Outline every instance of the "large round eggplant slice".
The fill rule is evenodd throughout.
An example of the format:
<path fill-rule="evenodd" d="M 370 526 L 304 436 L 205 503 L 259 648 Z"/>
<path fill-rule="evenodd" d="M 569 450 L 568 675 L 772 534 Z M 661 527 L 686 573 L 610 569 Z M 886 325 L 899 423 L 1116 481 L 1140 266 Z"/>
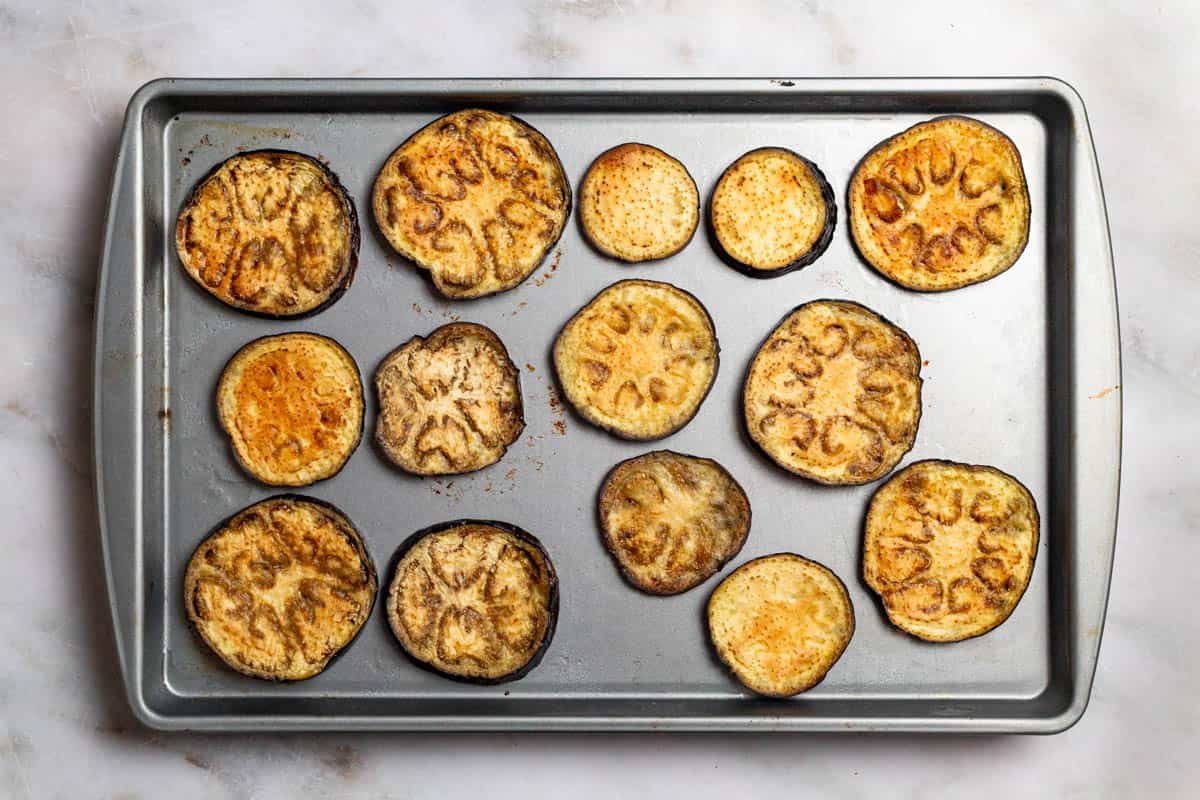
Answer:
<path fill-rule="evenodd" d="M 638 440 L 660 439 L 680 429 L 695 415 L 713 383 L 719 363 L 719 346 L 713 322 L 702 304 L 692 294 L 666 283 L 642 280 L 622 280 L 607 287 L 570 319 L 559 334 L 553 349 L 554 366 L 567 399 L 586 420 L 623 438 Z"/>
<path fill-rule="evenodd" d="M 856 628 L 853 608 L 844 583 L 825 566 L 795 554 L 783 553 L 757 558 L 737 568 L 716 587 L 706 607 L 709 635 L 719 658 L 748 689 L 765 696 L 786 697 L 809 690 L 821 681 L 843 653 Z"/>
<path fill-rule="evenodd" d="M 772 460 L 791 472 L 824 484 L 865 484 L 887 474 L 913 446 L 921 413 L 920 357 L 916 344 L 904 331 L 863 306 L 849 301 L 817 300 L 800 306 L 785 317 L 760 347 L 748 371 L 743 392 L 744 419 L 750 436 Z"/>
<path fill-rule="evenodd" d="M 751 508 L 744 490 L 720 464 L 709 459 L 662 450 L 624 460 L 610 471 L 600 493 L 598 507 L 604 543 L 627 580 L 640 590 L 657 595 L 678 594 L 696 586 L 716 573 L 741 550 L 750 529 Z"/>
<path fill-rule="evenodd" d="M 322 310 L 337 299 L 349 287 L 356 267 L 360 235 L 356 212 L 351 199 L 332 171 L 307 155 L 286 151 L 263 150 L 238 154 L 221 163 L 197 185 L 178 216 L 175 233 L 177 253 L 187 274 L 210 294 L 234 308 L 264 316 L 292 318 Z"/>
<path fill-rule="evenodd" d="M 919 291 L 946 291 L 989 279 L 1008 269 L 1024 250 L 1029 234 L 1030 202 L 1020 155 L 1013 141 L 996 129 L 972 118 L 948 116 L 921 123 L 879 144 L 861 160 L 849 184 L 850 226 L 857 249 L 870 265 L 897 284 Z"/>
<path fill-rule="evenodd" d="M 467 109 L 436 119 L 401 144 L 386 161 L 374 183 L 373 206 L 376 223 L 394 250 L 431 274 L 435 288 L 446 297 L 462 299 L 479 297 L 511 289 L 531 274 L 558 240 L 570 213 L 571 189 L 555 149 L 541 133 L 515 117 L 478 109 Z"/>
<path fill-rule="evenodd" d="M 711 196 L 709 222 L 715 243 L 726 262 L 749 276 L 762 278 L 777 277 L 812 263 L 828 248 L 836 225 L 836 201 L 828 181 L 816 165 L 793 151 L 778 147 L 766 147 L 747 152 L 727 168 L 718 181 Z"/>
<path fill-rule="evenodd" d="M 317 499 L 295 495 L 279 495 L 247 507 L 218 526 L 196 549 L 187 566 L 184 581 L 184 605 L 190 623 L 203 642 L 231 668 L 246 675 L 271 680 L 302 680 L 321 673 L 333 657 L 351 643 L 371 613 L 377 592 L 376 570 L 355 527 L 338 509 Z"/>
<path fill-rule="evenodd" d="M 552 639 L 558 615 L 558 579 L 547 552 L 536 538 L 515 526 L 499 522 L 463 520 L 441 524 L 416 533 L 400 546 L 386 600 L 386 614 L 392 630 L 405 652 L 420 665 L 454 679 L 478 683 L 496 683 L 518 679 L 537 665 Z"/>
<path fill-rule="evenodd" d="M 229 436 L 235 456 L 243 468 L 258 481 L 275 486 L 304 486 L 335 475 L 344 466 L 361 441 L 364 407 L 363 387 L 357 365 L 349 353 L 332 339 L 312 333 L 289 333 L 259 338 L 242 347 L 227 364 L 218 384 L 216 401 L 220 423 Z"/>
<path fill-rule="evenodd" d="M 380 405 L 375 438 L 388 459 L 405 471 L 419 475 L 450 475 L 474 471 L 497 462 L 522 432 L 525 426 L 518 370 L 498 336 L 482 325 L 458 322 L 442 326 L 426 337 L 414 337 L 388 355 L 379 365 L 374 379 Z"/>
<path fill-rule="evenodd" d="M 699 193 L 694 181 L 683 164 L 658 148 L 641 143 L 626 143 L 604 152 L 592 164 L 583 178 L 580 189 L 580 218 L 585 234 L 595 247 L 609 256 L 628 262 L 640 262 L 665 258 L 678 252 L 691 240 L 699 221 Z"/>
<path fill-rule="evenodd" d="M 889 620 L 900 629 L 929 642 L 951 642 L 982 635 L 1003 623 L 1015 609 L 1031 578 L 1039 540 L 1039 516 L 1032 494 L 1015 478 L 992 467 L 931 460 L 913 463 L 878 488 L 870 503 L 865 528 L 863 567 L 865 582 L 880 595 Z"/>

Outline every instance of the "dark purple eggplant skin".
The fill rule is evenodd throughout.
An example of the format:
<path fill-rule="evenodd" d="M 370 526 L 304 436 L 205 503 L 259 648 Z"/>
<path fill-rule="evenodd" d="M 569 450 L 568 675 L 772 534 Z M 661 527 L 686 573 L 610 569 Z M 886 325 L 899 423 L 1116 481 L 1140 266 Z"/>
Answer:
<path fill-rule="evenodd" d="M 714 184 L 705 211 L 705 228 L 712 248 L 723 262 L 744 275 L 758 279 L 768 279 L 780 277 L 809 265 L 822 256 L 832 241 L 837 225 L 837 207 L 835 194 L 825 175 L 814 162 L 788 148 L 773 146 L 765 146 L 750 150 L 733 160 Z M 784 267 L 768 270 L 759 269 L 737 259 L 724 250 L 717 236 L 712 217 L 712 198 L 717 186 L 728 171 L 743 158 L 761 150 L 786 150 L 806 164 L 816 179 L 826 206 L 826 218 L 822 233 L 811 249 L 799 258 Z"/>
<path fill-rule="evenodd" d="M 176 216 L 177 221 L 193 203 L 199 188 L 231 158 L 251 155 L 280 154 L 302 157 L 316 164 L 345 201 L 348 209 L 351 227 L 349 266 L 345 277 L 324 302 L 309 311 L 294 315 L 280 315 L 228 305 L 204 290 L 206 297 L 224 307 L 245 315 L 264 319 L 293 321 L 309 318 L 327 309 L 343 296 L 350 287 L 358 267 L 361 238 L 361 231 L 357 209 L 352 196 L 332 169 L 321 160 L 302 152 L 277 148 L 263 148 L 237 153 L 219 162 L 196 182 L 181 206 Z M 194 282 L 190 274 L 184 269 L 190 281 Z M 178 252 L 175 260 L 179 260 Z"/>
<path fill-rule="evenodd" d="M 341 348 L 354 366 L 362 389 L 360 393 L 360 410 L 363 420 L 358 437 L 345 461 L 339 469 L 330 475 L 306 485 L 311 486 L 336 477 L 344 470 L 362 442 L 366 426 L 366 389 L 363 383 L 361 369 L 357 361 L 347 348 L 333 337 L 311 331 L 290 331 L 283 334 L 271 334 L 258 337 L 243 345 L 226 362 L 221 372 L 222 377 L 228 367 L 243 351 L 265 339 L 277 338 L 292 333 L 304 333 L 328 339 Z M 269 486 L 273 485 L 263 483 L 250 472 L 233 447 L 230 439 L 230 449 L 234 460 L 246 476 L 257 483 Z M 298 496 L 294 497 L 330 507 L 345 517 L 345 514 L 328 503 L 311 498 Z M 218 427 L 228 435 L 228 431 L 220 421 L 219 406 L 215 412 Z M 219 375 L 217 396 L 218 407 L 220 401 L 219 397 L 220 377 Z"/>
<path fill-rule="evenodd" d="M 230 514 L 210 529 L 200 541 L 197 550 L 212 536 L 225 527 L 236 517 L 251 507 L 267 501 L 288 500 L 309 503 L 330 510 L 346 521 L 354 532 L 357 540 L 350 540 L 363 560 L 367 574 L 379 585 L 377 570 L 360 532 L 348 515 L 334 504 L 311 496 L 295 493 L 281 493 L 254 502 Z M 251 675 L 224 661 L 203 639 L 185 608 L 183 609 L 186 625 L 203 650 L 227 668 L 248 678 L 282 684 L 294 684 L 311 680 L 326 672 L 349 651 L 367 626 L 367 622 L 374 611 L 376 603 L 374 598 L 363 623 L 353 637 L 329 659 L 321 672 L 307 678 L 296 680 Z M 190 554 L 179 578 L 181 587 L 191 558 Z"/>
<path fill-rule="evenodd" d="M 382 617 L 389 636 L 408 661 L 421 669 L 444 678 L 463 684 L 482 686 L 492 686 L 519 680 L 540 664 L 556 632 L 559 613 L 560 597 L 558 576 L 548 552 L 538 538 L 516 525 L 502 521 L 464 518 L 435 524 L 417 531 L 405 539 L 396 550 L 389 563 L 386 583 L 380 586 L 381 597 L 379 603 L 384 609 Z M 418 659 L 406 650 L 394 633 L 387 611 L 387 596 L 394 581 L 400 561 L 415 544 L 428 535 L 467 524 L 487 525 L 503 530 L 535 548 L 543 557 L 549 577 L 549 612 L 546 631 L 537 650 L 521 668 L 496 678 L 474 678 L 443 672 L 432 665 Z"/>

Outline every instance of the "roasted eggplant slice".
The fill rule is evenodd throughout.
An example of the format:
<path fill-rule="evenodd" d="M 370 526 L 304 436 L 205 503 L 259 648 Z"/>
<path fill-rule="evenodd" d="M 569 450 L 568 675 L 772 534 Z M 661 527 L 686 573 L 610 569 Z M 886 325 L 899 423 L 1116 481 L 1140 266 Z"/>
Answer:
<path fill-rule="evenodd" d="M 788 315 L 764 341 L 749 368 L 743 392 L 744 419 L 749 435 L 775 463 L 796 474 L 824 484 L 865 484 L 887 474 L 913 446 L 921 412 L 920 356 L 916 345 L 904 331 L 863 306 L 849 301 L 817 300 L 800 306 Z"/>
<path fill-rule="evenodd" d="M 585 175 L 580 188 L 580 217 L 585 234 L 595 247 L 609 256 L 628 262 L 640 262 L 665 258 L 678 252 L 691 240 L 699 220 L 699 193 L 694 181 L 683 164 L 658 148 L 641 143 L 626 143 L 611 149 L 597 157 Z"/>
<path fill-rule="evenodd" d="M 188 619 L 201 640 L 231 668 L 246 675 L 271 680 L 302 680 L 321 673 L 333 657 L 351 643 L 371 613 L 377 591 L 376 570 L 355 527 L 337 508 L 316 499 L 295 495 L 279 495 L 247 507 L 218 526 L 197 548 L 189 561 L 184 580 L 184 604 Z"/>
<path fill-rule="evenodd" d="M 669 284 L 643 280 L 622 280 L 607 287 L 572 317 L 558 335 L 553 353 L 556 372 L 567 399 L 586 420 L 625 439 L 656 440 L 679 430 L 695 415 L 712 385 L 718 367 L 719 346 L 712 320 L 700 302 L 691 294 Z"/>
<path fill-rule="evenodd" d="M 519 679 L 536 666 L 552 639 L 557 619 L 559 598 L 556 573 L 546 551 L 535 537 L 507 523 L 462 520 L 442 524 L 416 533 L 400 546 L 386 600 L 387 619 L 401 647 L 416 663 L 453 679 L 477 683 L 497 683 Z"/>
<path fill-rule="evenodd" d="M 1029 236 L 1030 202 L 1020 155 L 1012 140 L 996 129 L 972 118 L 947 116 L 920 123 L 878 145 L 861 160 L 849 184 L 850 227 L 857 249 L 869 264 L 886 277 L 903 286 L 920 291 L 950 290 L 989 279 L 1010 268 L 1024 250 Z"/>
<path fill-rule="evenodd" d="M 531 274 L 558 240 L 570 213 L 571 189 L 555 149 L 543 135 L 516 117 L 470 108 L 435 120 L 402 143 L 389 157 L 374 183 L 373 206 L 376 223 L 394 250 L 431 274 L 435 288 L 446 297 L 461 299 L 479 297 L 511 289 Z"/>
<path fill-rule="evenodd" d="M 783 553 L 757 558 L 737 568 L 716 587 L 707 604 L 707 619 L 710 637 L 719 658 L 746 687 L 763 696 L 787 697 L 809 690 L 821 681 L 843 653 L 855 630 L 854 612 L 846 587 L 832 571 L 820 564 L 794 554 Z"/>
<path fill-rule="evenodd" d="M 741 550 L 750 528 L 751 508 L 744 490 L 722 466 L 713 460 L 662 450 L 625 460 L 611 470 L 600 492 L 598 508 L 605 545 L 630 584 L 650 594 L 669 595 L 682 593 L 710 578 Z"/>
<path fill-rule="evenodd" d="M 816 165 L 793 151 L 778 147 L 766 147 L 747 152 L 727 168 L 715 186 L 710 201 L 709 225 L 716 247 L 727 263 L 746 274 L 761 278 L 777 277 L 812 263 L 828 248 L 836 225 L 836 201 L 828 181 Z"/>
<path fill-rule="evenodd" d="M 449 475 L 474 471 L 497 462 L 525 428 L 519 374 L 500 338 L 485 326 L 461 322 L 441 326 L 425 338 L 416 336 L 384 358 L 374 377 L 379 400 L 376 439 L 386 457 L 406 472 L 421 475 Z"/>
<path fill-rule="evenodd" d="M 292 318 L 316 312 L 330 305 L 349 287 L 356 267 L 360 234 L 356 212 L 351 199 L 332 171 L 307 155 L 286 151 L 263 150 L 238 154 L 221 163 L 197 185 L 178 216 L 175 233 L 177 253 L 187 274 L 214 297 L 234 308 L 264 316 Z"/>
<path fill-rule="evenodd" d="M 865 527 L 863 569 L 867 585 L 881 596 L 888 619 L 899 628 L 919 638 L 934 642 L 953 642 L 981 635 L 1002 624 L 1014 610 L 1030 582 L 1039 541 L 1039 516 L 1032 494 L 1017 479 L 992 467 L 931 460 L 913 463 L 878 488 L 870 503 Z"/>
<path fill-rule="evenodd" d="M 363 388 L 357 365 L 348 352 L 330 338 L 310 333 L 289 333 L 256 339 L 239 350 L 227 364 L 218 383 L 217 406 L 220 423 L 229 436 L 235 456 L 244 469 L 257 480 L 273 486 L 304 486 L 335 475 L 346 463 L 362 439 L 364 405 Z"/>

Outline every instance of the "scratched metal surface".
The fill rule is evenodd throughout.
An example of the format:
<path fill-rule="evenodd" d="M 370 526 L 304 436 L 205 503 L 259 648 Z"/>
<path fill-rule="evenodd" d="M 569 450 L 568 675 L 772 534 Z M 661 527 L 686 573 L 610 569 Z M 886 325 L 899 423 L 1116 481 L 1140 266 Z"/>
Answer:
<path fill-rule="evenodd" d="M 1113 304 L 1110 257 L 1085 266 L 1079 257 L 1088 247 L 1106 256 L 1108 240 L 1075 220 L 1103 199 L 1078 197 L 1080 122 L 1026 84 L 994 82 L 995 92 L 900 93 L 898 83 L 660 82 L 255 82 L 190 81 L 155 84 L 134 100 L 114 191 L 97 338 L 97 464 L 113 605 L 134 710 L 152 726 L 199 728 L 565 728 L 1047 730 L 1061 727 L 1088 691 L 1094 658 L 1076 618 L 1102 616 L 1111 559 L 1111 530 L 1081 550 L 1081 453 L 1071 433 L 1087 426 L 1102 477 L 1116 473 L 1120 416 L 1089 425 L 1078 412 L 1080 370 L 1119 371 L 1114 338 L 1082 366 L 1075 326 Z M 355 356 L 367 382 L 381 357 L 407 339 L 459 318 L 496 330 L 521 368 L 527 428 L 497 465 L 456 479 L 417 479 L 388 466 L 370 442 L 376 408 L 368 402 L 365 441 L 338 476 L 301 491 L 337 504 L 358 526 L 385 582 L 393 550 L 410 532 L 447 519 L 473 517 L 511 521 L 542 538 L 560 574 L 562 598 L 558 630 L 542 664 L 521 681 L 494 687 L 462 686 L 417 669 L 402 657 L 377 608 L 358 640 L 324 674 L 299 684 L 273 684 L 242 677 L 223 667 L 189 632 L 180 599 L 182 571 L 194 547 L 217 521 L 275 492 L 248 479 L 236 464 L 215 420 L 213 393 L 223 364 L 242 344 L 264 334 L 303 330 L 333 336 Z M 440 112 L 476 103 L 516 111 L 554 143 L 574 188 L 594 155 L 622 141 L 650 142 L 682 160 L 706 197 L 723 168 L 747 149 L 772 144 L 793 148 L 821 166 L 839 198 L 838 230 L 828 251 L 812 266 L 775 280 L 752 280 L 721 264 L 701 231 L 684 251 L 665 261 L 631 267 L 606 259 L 585 245 L 575 217 L 542 267 L 513 291 L 475 301 L 445 302 L 418 272 L 389 250 L 370 219 L 369 191 L 376 172 L 393 147 Z M 821 297 L 853 299 L 883 314 L 913 335 L 925 360 L 924 413 L 914 449 L 902 463 L 929 457 L 992 464 L 1019 477 L 1031 490 L 1043 515 L 1043 536 L 1031 584 L 1011 619 L 985 637 L 949 646 L 924 644 L 891 628 L 859 575 L 862 516 L 875 485 L 823 488 L 782 472 L 756 451 L 739 427 L 740 383 L 755 348 L 781 317 L 797 304 Z M 701 611 L 719 576 L 680 596 L 655 599 L 624 584 L 600 543 L 593 510 L 599 482 L 616 461 L 659 447 L 716 458 L 745 486 L 755 512 L 752 531 L 735 565 L 760 554 L 791 550 L 825 563 L 846 582 L 856 610 L 857 632 L 842 658 L 819 687 L 791 701 L 763 701 L 747 694 L 711 657 Z M 854 254 L 845 223 L 845 186 L 858 159 L 875 143 L 938 111 L 969 112 L 1007 132 L 1022 152 L 1033 207 L 1029 246 L 1012 270 L 980 286 L 942 294 L 911 293 L 882 280 Z M 177 262 L 171 239 L 175 215 L 194 182 L 233 152 L 276 146 L 320 157 L 338 174 L 357 205 L 364 233 L 354 286 L 330 309 L 300 322 L 256 319 L 224 307 L 190 282 Z M 715 319 L 722 363 L 712 391 L 693 421 L 657 444 L 622 442 L 587 424 L 556 400 L 549 354 L 558 327 L 601 288 L 627 276 L 669 281 L 697 295 Z M 1076 271 L 1087 267 L 1109 282 L 1082 298 Z M 1116 484 L 1108 495 L 1090 488 L 1088 497 L 1115 514 Z"/>

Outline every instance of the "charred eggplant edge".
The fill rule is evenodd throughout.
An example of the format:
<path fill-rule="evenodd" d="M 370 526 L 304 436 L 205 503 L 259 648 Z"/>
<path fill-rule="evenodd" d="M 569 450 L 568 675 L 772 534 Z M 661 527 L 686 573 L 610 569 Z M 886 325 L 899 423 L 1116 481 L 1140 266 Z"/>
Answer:
<path fill-rule="evenodd" d="M 743 563 L 733 570 L 712 590 L 705 604 L 705 626 L 711 648 L 720 662 L 738 684 L 758 696 L 775 699 L 787 699 L 808 691 L 820 684 L 833 669 L 844 654 L 853 638 L 857 628 L 857 619 L 854 605 L 846 584 L 836 572 L 821 562 L 792 552 L 780 551 L 759 556 Z M 710 622 L 710 611 L 714 596 L 724 582 L 735 575 L 739 570 L 756 562 L 775 558 L 781 556 L 793 557 L 826 570 L 835 580 L 849 609 L 850 628 L 844 645 L 822 675 L 802 688 L 790 693 L 763 693 L 749 687 L 739 678 L 733 667 L 713 640 Z"/>
<path fill-rule="evenodd" d="M 440 325 L 425 335 L 415 334 L 386 354 L 378 363 L 372 375 L 372 383 L 376 408 L 375 427 L 372 437 L 375 448 L 387 463 L 405 474 L 419 478 L 436 478 L 444 476 L 469 474 L 486 469 L 502 461 L 507 454 L 510 447 L 518 441 L 526 426 L 525 409 L 520 369 L 512 358 L 503 341 L 491 328 L 480 323 L 460 320 Z M 426 342 L 436 334 L 446 329 L 468 327 L 474 330 L 482 330 L 498 346 L 502 354 L 514 368 L 517 398 L 517 410 L 520 420 L 520 429 L 511 443 L 504 445 L 499 456 L 494 462 L 471 469 L 453 472 L 423 473 L 410 471 L 392 459 L 388 454 L 379 434 L 380 420 L 382 409 L 379 384 L 380 376 L 384 368 L 398 352 L 419 338 Z"/>
<path fill-rule="evenodd" d="M 570 179 L 559 155 L 552 142 L 541 131 L 524 119 L 516 115 L 479 106 L 470 106 L 441 114 L 404 138 L 387 156 L 376 172 L 371 189 L 371 217 L 376 231 L 390 250 L 413 266 L 419 275 L 428 281 L 437 297 L 452 301 L 469 301 L 497 295 L 517 288 L 531 277 L 543 264 L 561 240 L 574 210 L 574 197 Z M 433 279 L 432 268 L 425 265 L 411 255 L 397 248 L 379 222 L 378 206 L 380 193 L 379 182 L 384 171 L 396 153 L 427 129 L 456 113 L 471 110 L 481 110 L 507 117 L 516 121 L 531 131 L 552 154 L 562 176 L 565 192 L 562 224 L 556 237 L 547 243 L 544 254 L 520 281 L 504 289 L 481 294 L 449 295 L 439 289 Z"/>
<path fill-rule="evenodd" d="M 669 282 L 638 278 L 629 278 L 619 280 L 600 289 L 571 316 L 559 329 L 552 346 L 552 359 L 556 386 L 568 407 L 590 424 L 622 440 L 636 442 L 653 442 L 662 440 L 678 432 L 688 425 L 700 410 L 716 383 L 720 368 L 720 343 L 713 318 L 706 307 L 694 294 Z M 708 386 L 691 413 L 672 429 L 656 436 L 640 436 L 630 435 L 609 426 L 591 416 L 590 411 L 577 407 L 566 391 L 559 373 L 559 355 L 562 338 L 568 327 L 604 293 L 613 288 L 625 283 L 653 284 L 662 285 L 680 292 L 693 300 L 704 315 L 714 342 L 714 361 L 713 372 Z"/>
<path fill-rule="evenodd" d="M 922 393 L 924 380 L 920 373 L 922 362 L 919 347 L 906 330 L 874 310 L 852 300 L 825 298 L 818 298 L 801 304 L 787 311 L 760 342 L 746 367 L 742 383 L 741 422 L 743 430 L 755 445 L 757 450 L 767 457 L 771 462 L 789 473 L 825 486 L 857 486 L 866 485 L 885 478 L 891 474 L 915 445 L 924 411 Z M 903 335 L 913 349 L 917 365 L 917 414 L 914 424 L 913 438 L 892 467 L 878 476 L 862 481 L 830 480 L 815 476 L 803 470 L 793 468 L 776 459 L 763 445 L 750 426 L 747 416 L 746 399 L 751 371 L 763 347 L 789 317 L 804 308 L 818 303 L 848 305 L 873 315 Z"/>
<path fill-rule="evenodd" d="M 559 582 L 556 569 L 547 550 L 537 537 L 514 524 L 501 521 L 464 518 L 434 524 L 416 531 L 400 543 L 389 562 L 388 570 L 389 580 L 380 587 L 384 621 L 395 644 L 410 662 L 423 670 L 460 683 L 482 686 L 496 685 L 521 679 L 540 664 L 552 641 L 557 628 L 560 602 Z M 542 557 L 548 576 L 549 589 L 547 625 L 540 644 L 524 665 L 509 673 L 493 678 L 463 676 L 444 672 L 433 665 L 420 659 L 408 651 L 397 632 L 388 607 L 388 599 L 397 580 L 400 562 L 410 549 L 427 536 L 464 525 L 482 525 L 501 529 L 536 549 Z"/>
<path fill-rule="evenodd" d="M 866 570 L 866 531 L 877 512 L 877 496 L 884 486 L 877 487 L 869 502 L 863 525 L 863 547 L 860 554 L 861 566 L 860 571 L 863 581 L 872 592 L 889 625 L 921 641 L 936 644 L 951 644 L 976 638 L 994 630 L 1008 620 L 1015 611 L 1031 583 L 1041 540 L 1041 517 L 1035 498 L 1027 486 L 1013 475 L 990 465 L 973 464 L 943 459 L 924 459 L 911 463 L 893 474 L 888 482 L 899 479 L 907 472 L 921 465 L 951 466 L 973 471 L 990 473 L 1012 480 L 1028 499 L 1036 528 L 1031 550 L 1029 576 L 1009 611 L 989 626 L 968 636 L 957 638 L 931 638 L 911 630 L 892 618 L 883 602 L 883 595 L 869 580 Z"/>
<path fill-rule="evenodd" d="M 815 162 L 788 148 L 777 146 L 761 146 L 747 151 L 733 160 L 721 173 L 710 192 L 704 216 L 707 234 L 713 249 L 722 262 L 745 275 L 758 279 L 777 278 L 810 265 L 823 255 L 831 243 L 837 226 L 837 211 L 836 196 L 827 178 Z M 824 227 L 820 235 L 809 250 L 791 263 L 775 269 L 758 268 L 741 261 L 725 250 L 719 239 L 713 217 L 713 199 L 722 179 L 740 162 L 749 155 L 766 150 L 785 151 L 803 162 L 814 176 L 826 206 Z"/>
<path fill-rule="evenodd" d="M 652 596 L 667 597 L 683 594 L 697 587 L 718 574 L 741 553 L 749 536 L 753 521 L 753 510 L 748 496 L 743 487 L 725 467 L 714 459 L 680 452 L 664 448 L 650 451 L 624 459 L 610 468 L 601 483 L 596 506 L 598 526 L 602 543 L 621 575 L 632 588 Z M 618 471 L 631 462 L 646 457 L 659 455 L 677 456 L 705 462 L 714 466 L 728 478 L 743 498 L 747 509 L 745 530 L 736 546 L 728 556 L 722 560 L 711 574 L 696 582 L 675 591 L 660 591 L 642 584 L 631 571 L 627 570 L 615 551 L 613 542 L 605 523 L 612 503 L 606 496 Z"/>
<path fill-rule="evenodd" d="M 292 321 L 306 319 L 327 309 L 343 296 L 350 287 L 357 270 L 361 240 L 361 230 L 356 206 L 351 195 L 332 168 L 316 158 L 298 151 L 275 148 L 263 148 L 234 154 L 223 159 L 197 180 L 181 206 L 176 216 L 174 239 L 176 256 L 189 279 L 203 290 L 206 296 L 226 307 L 231 308 L 248 315 L 265 319 Z M 341 196 L 348 214 L 351 231 L 349 245 L 348 263 L 345 276 L 330 292 L 329 297 L 312 309 L 296 314 L 276 314 L 232 304 L 218 297 L 189 270 L 181 248 L 182 233 L 181 224 L 183 216 L 193 208 L 198 190 L 227 163 L 234 158 L 264 154 L 279 154 L 302 157 L 317 166 Z"/>
<path fill-rule="evenodd" d="M 184 566 L 183 588 L 184 592 L 184 609 L 189 628 L 206 650 L 235 672 L 253 678 L 280 683 L 296 683 L 312 679 L 324 673 L 350 649 L 365 628 L 374 610 L 379 583 L 377 570 L 359 530 L 350 518 L 334 504 L 311 496 L 290 492 L 270 496 L 254 502 L 229 515 L 210 529 L 193 550 Z M 371 587 L 369 604 L 357 629 L 342 647 L 330 654 L 319 671 L 301 678 L 282 678 L 263 671 L 247 669 L 232 663 L 208 641 L 200 629 L 193 611 L 191 597 L 193 586 L 187 575 L 191 562 L 195 555 L 206 542 L 230 524 L 243 513 L 260 504 L 281 500 L 307 503 L 317 506 L 334 515 L 346 524 L 352 534 L 345 536 L 361 557 Z"/>
<path fill-rule="evenodd" d="M 1009 270 L 1019 259 L 1028 245 L 1032 212 L 1032 202 L 1027 203 L 1024 240 L 1007 265 L 984 278 L 973 280 L 961 280 L 951 285 L 932 288 L 915 286 L 883 271 L 872 263 L 861 250 L 855 233 L 853 195 L 859 173 L 866 161 L 892 141 L 926 125 L 949 120 L 965 121 L 983 126 L 995 132 L 1012 147 L 1028 193 L 1028 185 L 1022 156 L 1014 141 L 1003 131 L 979 119 L 961 114 L 948 114 L 936 116 L 914 124 L 876 143 L 855 164 L 846 187 L 846 199 L 848 223 L 850 238 L 855 254 L 873 272 L 890 283 L 908 291 L 926 294 L 937 294 L 988 282 Z"/>
<path fill-rule="evenodd" d="M 230 448 L 239 467 L 251 479 L 264 486 L 294 488 L 304 488 L 337 476 L 346 466 L 361 444 L 366 426 L 366 388 L 364 384 L 360 367 L 349 350 L 331 337 L 309 331 L 291 331 L 279 334 L 269 334 L 258 337 L 248 342 L 238 349 L 226 362 L 222 369 L 215 394 L 217 419 L 222 432 L 226 435 Z M 341 351 L 353 366 L 359 387 L 359 405 L 360 421 L 358 435 L 342 463 L 333 472 L 303 484 L 293 484 L 271 483 L 254 474 L 244 460 L 233 442 L 233 435 L 221 411 L 221 399 L 224 395 L 230 367 L 243 352 L 265 340 L 290 337 L 297 335 L 307 335 L 321 339 Z"/>
<path fill-rule="evenodd" d="M 585 241 L 596 252 L 603 256 L 625 264 L 650 264 L 675 256 L 687 247 L 693 240 L 700 225 L 700 218 L 704 212 L 698 185 L 690 171 L 682 161 L 660 147 L 639 141 L 628 141 L 616 145 L 607 149 L 595 157 L 589 164 L 580 182 L 581 199 L 578 205 L 576 216 Z M 698 201 L 697 210 L 697 221 L 687 238 L 674 250 L 656 257 L 637 260 L 630 260 L 609 252 L 600 246 L 593 238 L 583 218 L 583 185 L 600 159 L 617 149 L 626 146 L 646 147 L 656 150 L 676 162 L 682 169 L 695 190 Z"/>

